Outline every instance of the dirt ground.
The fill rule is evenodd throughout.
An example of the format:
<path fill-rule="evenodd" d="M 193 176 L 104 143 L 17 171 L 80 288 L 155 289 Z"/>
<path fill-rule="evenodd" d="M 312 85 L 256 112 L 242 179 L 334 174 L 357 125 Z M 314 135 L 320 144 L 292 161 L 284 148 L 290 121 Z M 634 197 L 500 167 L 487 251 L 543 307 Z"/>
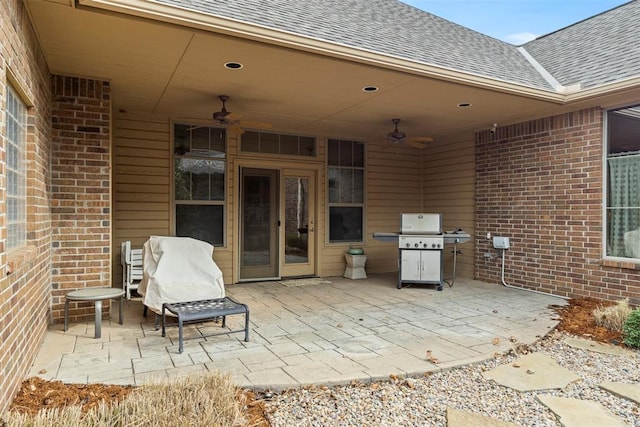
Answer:
<path fill-rule="evenodd" d="M 121 386 L 98 384 L 65 384 L 59 381 L 46 381 L 36 377 L 32 377 L 24 381 L 18 394 L 12 403 L 10 410 L 33 414 L 43 408 L 65 407 L 71 405 L 81 405 L 84 410 L 88 410 L 102 401 L 117 403 L 136 388 L 131 386 Z M 553 307 L 561 318 L 558 329 L 572 335 L 587 337 L 596 341 L 619 345 L 623 345 L 621 334 L 596 325 L 592 313 L 595 308 L 615 304 L 610 302 L 587 298 L 571 299 L 567 306 L 557 306 Z M 264 417 L 262 401 L 250 391 L 239 391 L 239 398 L 245 393 L 246 399 L 246 412 L 250 425 L 261 427 L 270 425 Z"/>

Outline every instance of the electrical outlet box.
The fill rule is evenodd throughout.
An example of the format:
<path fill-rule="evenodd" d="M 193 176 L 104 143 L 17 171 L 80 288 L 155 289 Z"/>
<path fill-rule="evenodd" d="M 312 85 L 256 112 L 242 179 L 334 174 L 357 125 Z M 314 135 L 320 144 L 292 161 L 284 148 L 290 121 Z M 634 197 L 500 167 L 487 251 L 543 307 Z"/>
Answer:
<path fill-rule="evenodd" d="M 493 237 L 493 244 L 494 248 L 499 249 L 509 249 L 510 245 L 509 238 L 507 237 Z"/>

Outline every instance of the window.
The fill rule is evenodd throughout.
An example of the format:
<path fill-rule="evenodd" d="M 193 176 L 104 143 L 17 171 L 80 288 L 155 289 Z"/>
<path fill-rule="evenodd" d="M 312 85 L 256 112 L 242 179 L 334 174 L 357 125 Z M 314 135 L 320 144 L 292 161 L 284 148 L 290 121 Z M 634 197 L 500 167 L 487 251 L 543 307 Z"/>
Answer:
<path fill-rule="evenodd" d="M 174 180 L 175 226 L 176 236 L 189 237 L 208 242 L 215 246 L 224 246 L 225 175 L 226 165 L 226 129 L 182 124 L 174 124 Z"/>
<path fill-rule="evenodd" d="M 364 144 L 359 142 L 329 139 L 328 144 L 328 195 L 329 203 L 329 242 L 333 243 L 346 242 L 363 242 L 364 218 Z"/>
<path fill-rule="evenodd" d="M 26 107 L 12 87 L 8 85 L 6 114 L 7 134 L 6 154 L 7 198 L 7 249 L 12 249 L 21 246 L 26 240 L 26 214 L 25 163 Z"/>
<path fill-rule="evenodd" d="M 640 259 L 640 105 L 638 106 L 607 112 L 607 165 L 606 250 L 606 256 Z"/>
<path fill-rule="evenodd" d="M 242 134 L 241 141 L 241 151 L 245 152 L 288 155 L 307 157 L 315 157 L 316 153 L 316 141 L 314 137 L 281 134 L 251 131 L 246 131 Z"/>

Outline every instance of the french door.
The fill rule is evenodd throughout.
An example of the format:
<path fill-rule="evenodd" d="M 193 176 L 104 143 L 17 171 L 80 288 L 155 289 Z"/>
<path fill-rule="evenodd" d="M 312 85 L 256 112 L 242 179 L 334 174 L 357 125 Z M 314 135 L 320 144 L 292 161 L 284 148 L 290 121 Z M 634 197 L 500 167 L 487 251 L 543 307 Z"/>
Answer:
<path fill-rule="evenodd" d="M 315 253 L 315 171 L 284 169 L 280 170 L 272 169 L 246 168 L 242 167 L 240 173 L 240 191 L 239 280 L 264 280 L 298 276 L 314 276 L 316 271 Z"/>

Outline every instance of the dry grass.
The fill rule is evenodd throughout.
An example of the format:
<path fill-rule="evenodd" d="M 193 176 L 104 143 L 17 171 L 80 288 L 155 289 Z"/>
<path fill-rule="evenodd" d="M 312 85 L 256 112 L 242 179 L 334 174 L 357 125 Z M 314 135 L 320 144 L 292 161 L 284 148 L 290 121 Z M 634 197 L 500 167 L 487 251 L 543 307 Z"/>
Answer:
<path fill-rule="evenodd" d="M 624 324 L 627 318 L 632 311 L 632 308 L 630 307 L 628 298 L 619 301 L 614 305 L 603 307 L 599 307 L 593 310 L 593 315 L 598 326 L 602 326 L 608 329 L 621 332 Z"/>
<path fill-rule="evenodd" d="M 214 426 L 227 427 L 247 425 L 242 408 L 244 403 L 238 401 L 238 391 L 228 375 L 209 374 L 185 377 L 169 382 L 148 384 L 134 391 L 119 404 L 110 406 L 103 404 L 83 415 L 79 406 L 73 406 L 62 409 L 44 410 L 33 416 L 11 412 L 3 419 L 7 427 L 20 426 L 45 427 L 56 426 L 145 426 L 164 427 L 180 425 L 193 426 Z"/>

